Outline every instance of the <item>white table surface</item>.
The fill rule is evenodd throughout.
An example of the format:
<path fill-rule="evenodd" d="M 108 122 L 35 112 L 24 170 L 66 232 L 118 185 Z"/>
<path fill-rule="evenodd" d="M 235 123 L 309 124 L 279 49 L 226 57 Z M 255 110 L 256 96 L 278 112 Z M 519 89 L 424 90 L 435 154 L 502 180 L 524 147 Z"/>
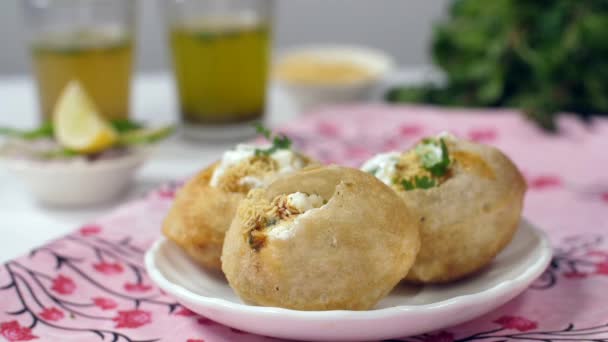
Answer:
<path fill-rule="evenodd" d="M 178 137 L 174 137 L 160 145 L 155 155 L 140 171 L 130 194 L 111 204 L 94 207 L 66 210 L 44 207 L 34 201 L 19 182 L 0 168 L 0 262 L 16 257 L 49 240 L 63 235 L 84 223 L 118 206 L 136 195 L 154 188 L 167 181 L 182 178 L 192 174 L 220 156 L 223 151 L 234 143 L 198 143 L 188 142 Z M 132 110 L 136 119 L 148 122 L 173 122 L 177 120 L 175 95 L 170 77 L 165 74 L 151 74 L 135 77 Z M 35 90 L 31 78 L 0 78 L 0 126 L 32 127 L 37 123 L 38 114 Z M 270 92 L 268 124 L 274 126 L 296 115 L 296 111 L 286 95 L 278 88 L 272 87 Z"/>

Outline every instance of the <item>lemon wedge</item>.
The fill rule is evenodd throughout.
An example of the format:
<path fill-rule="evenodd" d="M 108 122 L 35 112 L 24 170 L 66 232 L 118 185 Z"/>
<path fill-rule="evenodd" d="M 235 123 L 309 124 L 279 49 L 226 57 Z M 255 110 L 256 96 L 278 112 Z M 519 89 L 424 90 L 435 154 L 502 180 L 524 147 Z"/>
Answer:
<path fill-rule="evenodd" d="M 53 114 L 54 135 L 59 144 L 66 148 L 82 153 L 92 153 L 99 152 L 110 147 L 116 143 L 118 139 L 118 134 L 108 122 L 102 118 L 97 107 L 92 100 L 87 94 L 78 81 L 71 81 L 63 91 L 55 106 Z"/>

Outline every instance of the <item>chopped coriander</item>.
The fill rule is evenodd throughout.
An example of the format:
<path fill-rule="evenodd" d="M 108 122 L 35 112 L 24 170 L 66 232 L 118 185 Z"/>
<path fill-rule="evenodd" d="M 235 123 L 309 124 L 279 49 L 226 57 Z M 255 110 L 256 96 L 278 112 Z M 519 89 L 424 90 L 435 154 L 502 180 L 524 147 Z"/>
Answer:
<path fill-rule="evenodd" d="M 403 179 L 401 182 L 401 184 L 403 187 L 405 191 L 415 190 L 415 186 L 413 182 L 409 180 Z"/>
<path fill-rule="evenodd" d="M 271 131 L 269 130 L 260 123 L 257 123 L 255 126 L 258 134 L 262 134 L 267 140 L 270 140 L 271 138 Z"/>
<path fill-rule="evenodd" d="M 418 177 L 420 176 L 416 176 L 411 180 L 407 180 L 405 179 L 401 180 L 401 184 L 405 191 L 408 191 L 418 189 L 428 189 L 437 186 L 437 181 L 427 176 Z"/>
<path fill-rule="evenodd" d="M 416 148 L 416 152 L 421 160 L 422 166 L 434 176 L 441 177 L 447 173 L 451 162 L 447 145 L 442 137 L 438 140 L 425 138 Z"/>
<path fill-rule="evenodd" d="M 376 176 L 377 172 L 378 174 L 379 168 L 380 167 L 377 167 L 368 171 L 367 172 L 372 175 Z"/>
<path fill-rule="evenodd" d="M 415 177 L 416 188 L 423 189 L 428 189 L 436 186 L 436 181 L 429 177 L 426 176 L 422 177 Z"/>
<path fill-rule="evenodd" d="M 255 156 L 267 156 L 272 154 L 278 150 L 285 149 L 290 149 L 292 142 L 287 136 L 283 135 L 272 135 L 271 131 L 261 125 L 261 124 L 257 124 L 256 127 L 257 132 L 263 135 L 267 140 L 271 140 L 272 144 L 269 148 L 263 149 L 255 148 Z"/>

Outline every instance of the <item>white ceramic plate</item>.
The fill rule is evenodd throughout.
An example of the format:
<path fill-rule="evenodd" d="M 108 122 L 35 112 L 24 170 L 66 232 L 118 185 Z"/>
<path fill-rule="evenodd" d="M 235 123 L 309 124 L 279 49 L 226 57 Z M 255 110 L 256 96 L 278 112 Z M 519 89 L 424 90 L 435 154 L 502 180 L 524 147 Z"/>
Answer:
<path fill-rule="evenodd" d="M 500 253 L 491 265 L 482 272 L 468 279 L 447 285 L 417 287 L 399 286 L 373 310 L 365 311 L 301 311 L 270 307 L 262 307 L 244 304 L 234 293 L 222 277 L 210 274 L 192 262 L 178 247 L 168 240 L 161 239 L 147 252 L 145 260 L 147 269 L 154 282 L 186 307 L 193 311 L 225 325 L 252 333 L 281 338 L 315 341 L 337 340 L 350 341 L 385 339 L 418 334 L 444 328 L 473 319 L 498 307 L 522 292 L 543 272 L 551 258 L 551 248 L 546 236 L 524 220 L 514 239 L 508 247 Z"/>

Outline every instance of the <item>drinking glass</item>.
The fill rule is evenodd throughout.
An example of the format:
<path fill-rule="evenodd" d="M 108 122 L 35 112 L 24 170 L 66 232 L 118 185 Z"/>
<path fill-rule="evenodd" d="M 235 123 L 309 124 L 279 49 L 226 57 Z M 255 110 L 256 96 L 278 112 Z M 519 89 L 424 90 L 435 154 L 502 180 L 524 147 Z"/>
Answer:
<path fill-rule="evenodd" d="M 265 111 L 266 86 L 268 75 L 269 53 L 271 41 L 271 21 L 274 0 L 164 0 L 170 44 L 173 60 L 173 66 L 179 101 L 180 112 L 186 135 L 198 138 L 237 138 L 253 133 L 252 123 L 262 119 Z"/>
<path fill-rule="evenodd" d="M 75 80 L 79 82 L 94 101 L 103 116 L 110 119 L 128 118 L 129 109 L 130 84 L 132 64 L 136 0 L 22 0 L 30 37 L 30 46 L 43 120 L 50 120 L 58 97 L 69 82 Z"/>

